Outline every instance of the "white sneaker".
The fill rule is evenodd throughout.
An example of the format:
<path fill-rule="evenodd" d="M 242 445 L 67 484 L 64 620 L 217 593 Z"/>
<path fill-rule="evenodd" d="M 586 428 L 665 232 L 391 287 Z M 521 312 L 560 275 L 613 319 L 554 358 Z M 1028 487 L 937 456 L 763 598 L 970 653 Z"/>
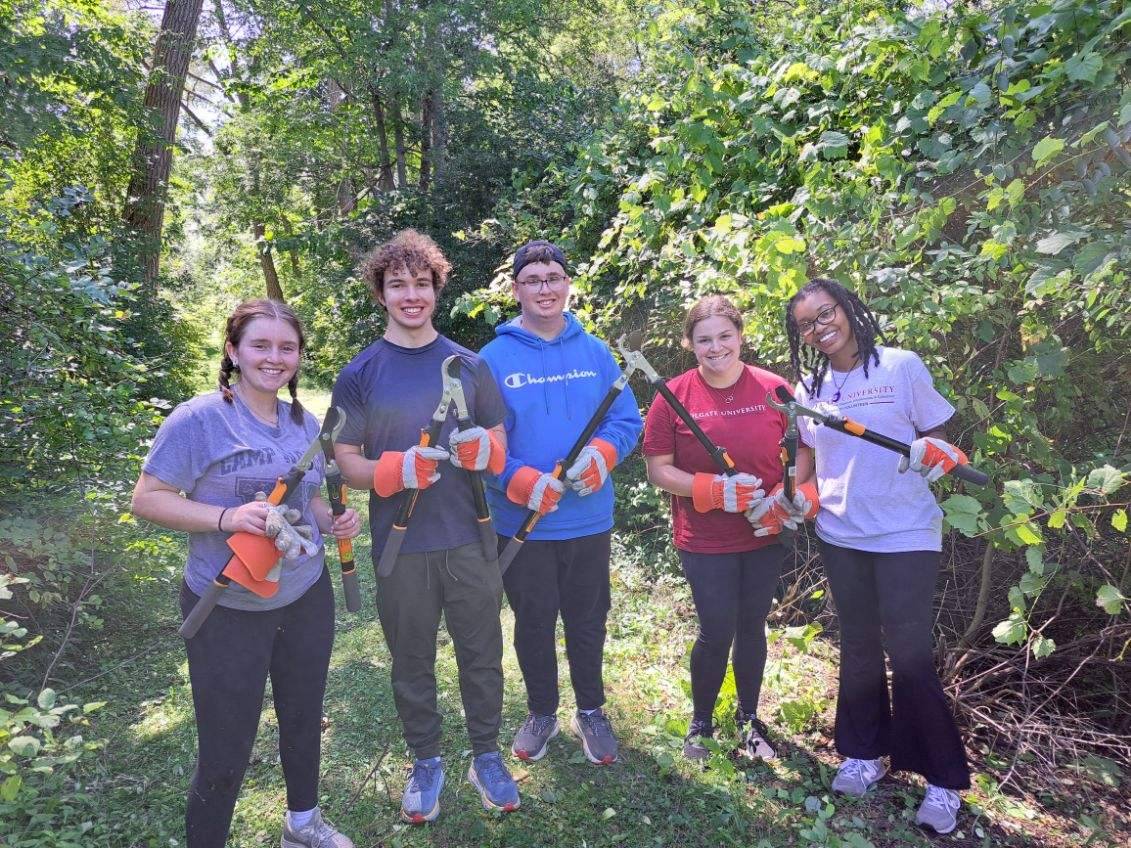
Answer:
<path fill-rule="evenodd" d="M 284 815 L 284 826 L 281 841 L 281 848 L 354 848 L 354 843 L 347 837 L 334 828 L 328 821 L 323 818 L 320 811 L 316 810 L 311 820 L 303 828 L 293 829 L 290 824 L 289 816 Z"/>
<path fill-rule="evenodd" d="M 929 828 L 940 834 L 948 834 L 956 828 L 957 814 L 961 804 L 961 800 L 957 792 L 944 788 L 928 784 L 924 798 L 916 814 L 916 824 Z"/>
<path fill-rule="evenodd" d="M 832 782 L 832 789 L 837 792 L 858 797 L 863 796 L 869 788 L 881 779 L 887 773 L 887 768 L 881 759 L 866 759 L 848 758 L 840 766 L 837 773 Z"/>

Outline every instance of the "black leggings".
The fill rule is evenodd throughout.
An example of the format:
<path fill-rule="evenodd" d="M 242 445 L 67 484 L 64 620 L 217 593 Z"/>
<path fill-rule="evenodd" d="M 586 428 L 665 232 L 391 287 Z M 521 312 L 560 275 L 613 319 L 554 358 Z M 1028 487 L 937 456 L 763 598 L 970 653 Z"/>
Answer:
<path fill-rule="evenodd" d="M 333 595 L 328 574 L 324 569 L 318 581 L 301 597 L 283 608 L 265 611 L 245 611 L 216 606 L 195 636 L 186 642 L 198 740 L 198 757 L 187 800 L 186 827 L 188 848 L 223 848 L 226 842 L 237 796 L 251 755 L 262 710 L 266 678 L 270 676 L 279 731 L 280 754 L 287 790 L 287 805 L 290 810 L 305 811 L 317 806 L 322 705 L 334 631 Z M 187 615 L 198 598 L 184 585 L 180 597 L 182 614 Z"/>
<path fill-rule="evenodd" d="M 691 653 L 690 664 L 694 719 L 711 723 L 717 697 L 726 673 L 728 658 L 733 646 L 733 667 L 740 709 L 747 714 L 756 714 L 767 653 L 765 622 L 780 576 L 784 550 L 778 543 L 757 550 L 739 553 L 707 554 L 679 551 L 684 573 L 691 587 L 699 621 L 699 633 Z"/>
<path fill-rule="evenodd" d="M 955 790 L 970 788 L 969 770 L 963 746 L 951 709 L 936 670 L 933 646 L 933 603 L 940 553 L 929 551 L 874 553 L 842 548 L 823 541 L 819 545 L 840 624 L 840 668 L 835 733 L 837 751 L 848 758 L 873 759 L 890 753 L 892 769 L 916 772 L 937 786 Z M 890 699 L 884 658 L 885 648 L 892 667 Z"/>

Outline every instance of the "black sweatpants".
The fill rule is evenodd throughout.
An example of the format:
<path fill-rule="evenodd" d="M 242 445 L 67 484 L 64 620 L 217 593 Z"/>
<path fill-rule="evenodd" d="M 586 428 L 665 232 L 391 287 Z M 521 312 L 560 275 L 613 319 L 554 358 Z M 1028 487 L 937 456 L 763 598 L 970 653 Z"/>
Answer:
<path fill-rule="evenodd" d="M 583 710 L 596 709 L 605 703 L 603 683 L 603 652 L 610 601 L 609 571 L 611 550 L 611 531 L 567 540 L 526 540 L 504 577 L 505 591 L 515 616 L 514 646 L 526 687 L 529 712 L 538 715 L 554 715 L 559 705 L 558 679 L 555 636 L 557 618 L 560 612 L 564 627 L 566 650 L 577 708 Z M 503 550 L 510 539 L 500 536 L 498 549 Z"/>
<path fill-rule="evenodd" d="M 287 809 L 303 811 L 317 807 L 323 698 L 334 632 L 334 603 L 330 579 L 325 569 L 319 579 L 301 598 L 277 610 L 247 611 L 216 606 L 196 634 L 186 644 L 198 739 L 198 757 L 187 800 L 186 825 L 188 848 L 224 848 L 236 800 L 250 758 L 262 710 L 266 679 L 270 676 L 279 731 L 280 754 L 287 790 Z M 181 613 L 186 616 L 199 598 L 183 584 L 180 597 Z"/>
<path fill-rule="evenodd" d="M 893 770 L 915 771 L 934 785 L 954 790 L 970 788 L 969 767 L 950 704 L 942 688 L 935 665 L 933 645 L 933 599 L 941 554 L 930 551 L 874 553 L 843 548 L 821 541 L 820 548 L 840 624 L 840 671 L 835 733 L 836 749 L 847 758 L 873 759 L 889 753 Z M 885 647 L 892 667 L 890 701 L 884 661 Z"/>
<path fill-rule="evenodd" d="M 717 697 L 726 674 L 728 655 L 732 657 L 739 706 L 745 714 L 756 714 L 767 654 L 765 622 L 780 576 L 785 549 L 778 543 L 749 552 L 709 554 L 679 551 L 684 573 L 691 587 L 699 622 L 699 632 L 691 653 L 690 664 L 694 719 L 711 723 Z"/>

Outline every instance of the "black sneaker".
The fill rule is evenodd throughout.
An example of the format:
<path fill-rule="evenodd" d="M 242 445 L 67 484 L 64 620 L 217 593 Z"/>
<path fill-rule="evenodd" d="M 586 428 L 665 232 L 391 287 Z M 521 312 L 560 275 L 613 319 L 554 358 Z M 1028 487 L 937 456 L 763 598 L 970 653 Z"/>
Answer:
<path fill-rule="evenodd" d="M 688 759 L 695 760 L 701 760 L 709 758 L 710 752 L 703 743 L 704 739 L 713 738 L 713 728 L 708 722 L 700 720 L 693 720 L 685 737 L 683 748 L 683 756 Z"/>
<path fill-rule="evenodd" d="M 602 709 L 598 708 L 590 713 L 576 712 L 571 721 L 571 728 L 581 741 L 586 758 L 593 764 L 610 765 L 617 761 L 619 754 L 618 743 L 610 724 Z"/>
<path fill-rule="evenodd" d="M 522 761 L 536 761 L 540 759 L 546 754 L 549 742 L 553 738 L 560 732 L 557 717 L 552 715 L 544 716 L 529 714 L 526 720 L 515 736 L 512 746 L 512 753 Z"/>
<path fill-rule="evenodd" d="M 752 760 L 771 760 L 777 758 L 777 753 L 768 740 L 768 731 L 766 725 L 757 718 L 755 714 L 749 714 L 739 711 L 736 715 L 736 723 L 738 727 L 739 735 L 738 753 Z"/>

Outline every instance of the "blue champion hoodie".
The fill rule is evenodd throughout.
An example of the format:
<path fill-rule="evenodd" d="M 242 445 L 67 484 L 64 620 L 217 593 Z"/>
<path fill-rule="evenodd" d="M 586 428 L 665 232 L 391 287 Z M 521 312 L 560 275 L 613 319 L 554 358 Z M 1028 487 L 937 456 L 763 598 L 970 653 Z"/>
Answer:
<path fill-rule="evenodd" d="M 508 443 L 506 467 L 498 477 L 488 476 L 487 496 L 499 535 L 514 536 L 528 510 L 513 503 L 504 494 L 514 472 L 524 465 L 551 472 L 556 462 L 563 460 L 621 371 L 605 343 L 584 331 L 579 322 L 567 311 L 564 330 L 549 342 L 511 322 L 496 327 L 496 338 L 478 353 L 494 375 L 507 408 L 505 423 Z M 542 517 L 528 538 L 539 540 L 558 540 L 576 538 L 610 530 L 613 525 L 614 492 L 611 478 L 596 492 L 581 498 L 568 485 L 556 511 Z M 624 388 L 593 435 L 615 446 L 618 464 L 633 450 L 644 425 L 631 387 Z"/>

